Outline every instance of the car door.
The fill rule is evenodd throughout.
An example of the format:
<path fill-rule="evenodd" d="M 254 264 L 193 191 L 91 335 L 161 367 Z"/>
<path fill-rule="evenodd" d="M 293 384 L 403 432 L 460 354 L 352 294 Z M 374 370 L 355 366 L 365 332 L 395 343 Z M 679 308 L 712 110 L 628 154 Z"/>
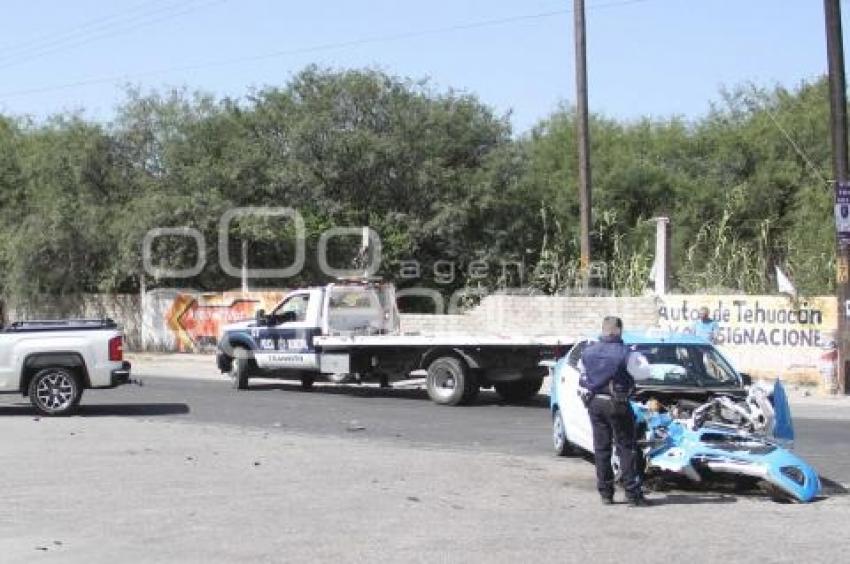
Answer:
<path fill-rule="evenodd" d="M 321 298 L 321 292 L 313 289 L 291 293 L 268 315 L 269 325 L 252 328 L 252 334 L 257 345 L 255 360 L 260 367 L 268 369 L 301 371 L 318 369 L 317 357 L 312 339 L 321 332 L 318 323 Z"/>
<path fill-rule="evenodd" d="M 593 447 L 592 434 L 588 412 L 578 394 L 580 374 L 579 362 L 583 352 L 592 341 L 587 339 L 578 342 L 569 353 L 558 374 L 559 400 L 566 433 L 568 440 L 586 450 L 592 451 Z"/>

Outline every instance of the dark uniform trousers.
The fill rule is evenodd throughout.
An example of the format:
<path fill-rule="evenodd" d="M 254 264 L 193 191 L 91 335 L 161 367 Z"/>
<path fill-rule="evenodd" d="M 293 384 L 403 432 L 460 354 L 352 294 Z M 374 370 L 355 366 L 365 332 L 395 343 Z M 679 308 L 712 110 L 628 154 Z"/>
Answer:
<path fill-rule="evenodd" d="M 620 464 L 623 482 L 627 497 L 631 499 L 641 495 L 641 481 L 636 462 L 637 451 L 635 421 L 630 406 L 615 408 L 615 404 L 610 397 L 597 395 L 591 401 L 588 408 L 593 433 L 594 449 L 598 492 L 604 497 L 613 497 L 615 476 L 611 465 L 612 451 L 612 437 L 616 447 Z"/>

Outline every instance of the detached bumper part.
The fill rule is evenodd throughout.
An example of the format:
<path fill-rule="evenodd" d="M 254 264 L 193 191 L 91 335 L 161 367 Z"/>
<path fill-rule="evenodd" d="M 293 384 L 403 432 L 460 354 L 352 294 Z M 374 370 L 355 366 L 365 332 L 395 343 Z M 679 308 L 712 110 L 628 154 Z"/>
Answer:
<path fill-rule="evenodd" d="M 121 368 L 115 369 L 111 371 L 111 375 L 110 386 L 113 387 L 130 383 L 130 377 L 131 365 L 129 361 L 123 361 Z"/>

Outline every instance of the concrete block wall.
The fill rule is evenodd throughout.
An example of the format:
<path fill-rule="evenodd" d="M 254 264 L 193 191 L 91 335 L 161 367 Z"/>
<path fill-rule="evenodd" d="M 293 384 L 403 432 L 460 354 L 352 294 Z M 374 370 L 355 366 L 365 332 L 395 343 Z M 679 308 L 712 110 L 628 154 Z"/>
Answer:
<path fill-rule="evenodd" d="M 5 323 L 36 319 L 86 318 L 111 318 L 121 325 L 125 334 L 126 348 L 130 350 L 138 350 L 141 345 L 141 332 L 142 322 L 141 301 L 139 295 L 125 294 L 87 294 L 78 296 L 50 297 L 36 297 L 25 303 L 4 303 Z"/>
<path fill-rule="evenodd" d="M 444 315 L 424 314 L 401 314 L 400 319 L 401 333 L 411 335 L 444 335 L 467 334 L 475 331 L 474 323 L 475 319 L 468 315 L 452 315 L 448 314 Z"/>
<path fill-rule="evenodd" d="M 402 314 L 402 330 L 407 333 L 432 334 L 446 334 L 469 333 L 511 335 L 558 335 L 577 336 L 597 334 L 602 318 L 607 315 L 615 315 L 622 318 L 626 328 L 643 329 L 658 325 L 658 309 L 654 297 L 571 297 L 492 295 L 485 297 L 477 307 L 458 315 L 442 315 Z"/>

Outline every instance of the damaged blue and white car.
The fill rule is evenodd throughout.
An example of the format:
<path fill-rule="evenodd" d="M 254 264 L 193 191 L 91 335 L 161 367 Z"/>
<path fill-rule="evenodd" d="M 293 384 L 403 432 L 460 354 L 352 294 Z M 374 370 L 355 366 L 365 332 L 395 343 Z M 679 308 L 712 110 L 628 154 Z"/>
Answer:
<path fill-rule="evenodd" d="M 821 487 L 818 475 L 813 467 L 792 452 L 794 434 L 787 397 L 780 381 L 770 386 L 751 383 L 749 377 L 737 372 L 713 345 L 700 337 L 679 334 L 625 333 L 622 340 L 634 350 L 641 353 L 648 363 L 646 378 L 638 381 L 631 405 L 635 417 L 644 475 L 648 478 L 687 480 L 700 483 L 731 482 L 739 486 L 760 486 L 774 498 L 808 503 L 819 494 Z M 549 364 L 551 380 L 550 404 L 553 426 L 553 443 L 556 454 L 565 456 L 580 450 L 593 453 L 593 440 L 589 417 L 580 395 L 580 360 L 583 350 L 596 339 L 580 340 L 563 358 Z M 617 472 L 617 458 L 615 453 L 613 464 Z"/>

